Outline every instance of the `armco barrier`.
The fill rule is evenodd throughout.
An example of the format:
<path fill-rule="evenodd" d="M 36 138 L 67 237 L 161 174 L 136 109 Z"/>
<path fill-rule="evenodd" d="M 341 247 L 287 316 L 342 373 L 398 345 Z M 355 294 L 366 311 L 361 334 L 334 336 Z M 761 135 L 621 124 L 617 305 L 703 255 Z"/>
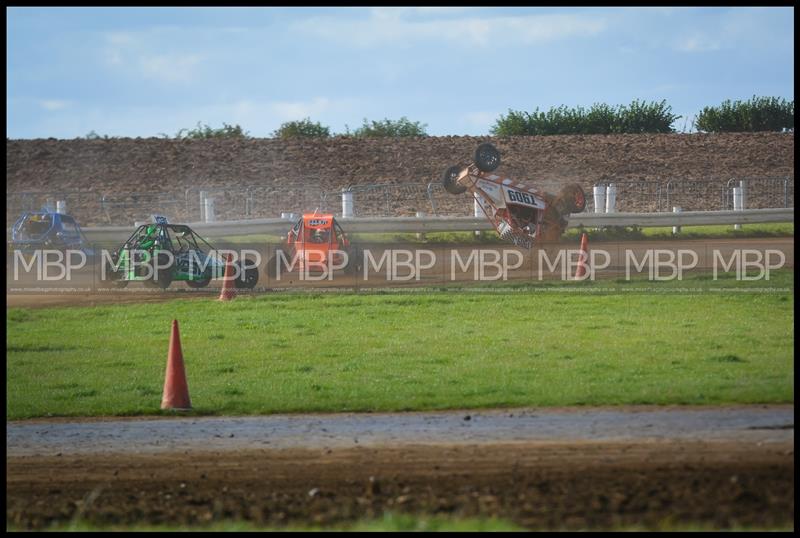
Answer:
<path fill-rule="evenodd" d="M 569 220 L 569 227 L 646 226 L 668 227 L 673 226 L 714 225 L 783 222 L 794 222 L 794 208 L 777 208 L 736 211 L 722 211 L 667 213 L 624 213 L 602 214 L 585 213 L 572 215 Z M 493 230 L 492 226 L 484 217 L 375 217 L 371 218 L 347 218 L 339 219 L 344 229 L 349 233 L 406 233 L 451 232 L 481 230 Z M 201 235 L 207 237 L 217 237 L 262 234 L 284 235 L 291 225 L 286 219 L 255 219 L 209 223 L 187 223 Z M 90 242 L 124 241 L 133 231 L 133 226 L 121 227 L 99 227 L 82 229 Z"/>

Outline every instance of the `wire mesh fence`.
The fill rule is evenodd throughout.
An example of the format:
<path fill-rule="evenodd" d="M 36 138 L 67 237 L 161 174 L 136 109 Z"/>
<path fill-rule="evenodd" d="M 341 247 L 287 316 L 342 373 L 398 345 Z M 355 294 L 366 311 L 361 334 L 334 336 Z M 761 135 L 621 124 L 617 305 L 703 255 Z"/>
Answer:
<path fill-rule="evenodd" d="M 455 195 L 446 192 L 440 181 L 418 183 L 357 185 L 334 190 L 303 186 L 280 188 L 256 185 L 233 188 L 192 188 L 179 192 L 126 192 L 98 193 L 93 191 L 7 192 L 7 229 L 24 211 L 36 211 L 46 207 L 54 211 L 59 200 L 65 203 L 67 212 L 73 216 L 84 226 L 120 226 L 146 220 L 153 214 L 162 214 L 173 220 L 187 222 L 222 221 L 280 217 L 282 213 L 302 213 L 316 210 L 342 216 L 342 192 L 349 192 L 352 199 L 352 214 L 357 217 L 413 216 L 419 213 L 442 216 L 465 216 L 474 214 L 473 199 L 469 194 Z M 794 184 L 792 178 L 749 178 L 687 180 L 683 179 L 599 182 L 594 185 L 614 185 L 616 189 L 615 210 L 619 212 L 648 212 L 671 211 L 673 206 L 680 206 L 684 211 L 733 209 L 732 188 L 745 185 L 745 207 L 749 209 L 777 207 L 794 207 Z M 594 212 L 594 201 L 591 187 L 586 187 L 587 211 Z"/>
<path fill-rule="evenodd" d="M 786 207 L 794 207 L 794 180 L 789 178 L 733 178 L 727 181 L 721 196 L 722 209 L 734 210 L 733 197 L 733 188 L 744 186 L 745 194 L 745 206 L 749 209 Z"/>

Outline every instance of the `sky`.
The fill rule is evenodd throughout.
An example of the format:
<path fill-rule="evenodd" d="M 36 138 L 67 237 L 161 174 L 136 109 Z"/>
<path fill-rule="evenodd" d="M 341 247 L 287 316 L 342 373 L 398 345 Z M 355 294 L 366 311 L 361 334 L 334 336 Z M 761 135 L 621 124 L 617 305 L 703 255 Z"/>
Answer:
<path fill-rule="evenodd" d="M 534 7 L 494 8 L 74 8 L 15 8 L 7 8 L 7 138 L 77 138 L 91 133 L 121 137 L 172 136 L 201 122 L 214 128 L 238 124 L 253 137 L 269 137 L 282 123 L 308 117 L 339 133 L 360 127 L 364 121 L 406 118 L 425 124 L 429 135 L 487 135 L 497 119 L 510 109 L 530 111 L 563 105 L 589 107 L 594 103 L 629 104 L 633 99 L 668 102 L 674 114 L 684 116 L 673 124 L 678 131 L 691 130 L 692 119 L 703 107 L 759 95 L 794 99 L 794 8 L 556 8 Z"/>

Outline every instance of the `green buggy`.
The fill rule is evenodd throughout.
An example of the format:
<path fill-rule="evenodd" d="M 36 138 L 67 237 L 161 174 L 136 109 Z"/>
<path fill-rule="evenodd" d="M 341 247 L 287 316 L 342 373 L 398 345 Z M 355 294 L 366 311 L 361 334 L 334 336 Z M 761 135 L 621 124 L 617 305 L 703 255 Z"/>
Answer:
<path fill-rule="evenodd" d="M 149 287 L 165 289 L 174 281 L 184 281 L 190 288 L 202 288 L 207 286 L 212 279 L 225 277 L 225 260 L 221 254 L 204 239 L 198 235 L 187 225 L 169 224 L 164 217 L 155 217 L 156 222 L 140 225 L 122 246 L 111 254 L 110 260 L 106 260 L 101 274 L 102 280 L 116 287 L 123 287 L 132 281 L 140 281 Z M 235 286 L 239 288 L 250 289 L 256 285 L 259 275 L 257 267 L 249 264 L 244 260 L 235 260 L 234 265 Z"/>

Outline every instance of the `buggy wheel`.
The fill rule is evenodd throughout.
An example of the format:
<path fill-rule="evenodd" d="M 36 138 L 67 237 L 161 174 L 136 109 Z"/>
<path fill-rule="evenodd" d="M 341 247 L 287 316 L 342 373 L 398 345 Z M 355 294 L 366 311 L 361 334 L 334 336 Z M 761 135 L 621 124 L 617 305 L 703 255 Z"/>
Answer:
<path fill-rule="evenodd" d="M 161 252 L 156 255 L 156 262 L 155 266 L 152 262 L 149 265 L 151 278 L 144 280 L 145 285 L 149 287 L 164 289 L 168 288 L 172 281 L 173 277 L 173 267 L 167 264 L 169 257 L 166 253 Z M 156 271 L 156 267 L 160 268 Z"/>
<path fill-rule="evenodd" d="M 101 275 L 105 277 L 102 281 L 116 288 L 124 288 L 130 282 L 124 278 L 124 271 L 118 271 L 113 268 L 118 264 L 119 256 L 116 252 L 112 254 L 112 260 L 106 262 Z"/>
<path fill-rule="evenodd" d="M 109 280 L 108 283 L 110 283 L 113 287 L 121 289 L 126 287 L 128 285 L 129 281 L 129 280 L 118 277 L 119 278 L 114 278 Z"/>
<path fill-rule="evenodd" d="M 455 182 L 462 169 L 458 166 L 450 166 L 445 172 L 443 178 L 443 184 L 445 189 L 448 193 L 456 195 L 464 193 L 467 189 L 467 188 Z"/>
<path fill-rule="evenodd" d="M 240 275 L 234 282 L 236 289 L 250 289 L 254 288 L 258 281 L 259 277 L 258 267 L 248 267 L 244 270 L 241 261 L 239 267 L 240 271 Z"/>
<path fill-rule="evenodd" d="M 500 164 L 500 153 L 491 143 L 483 143 L 478 146 L 475 153 L 475 163 L 480 170 L 484 172 L 493 172 Z"/>
<path fill-rule="evenodd" d="M 283 250 L 277 247 L 272 257 L 270 257 L 267 263 L 266 269 L 267 275 L 269 279 L 275 279 L 277 276 L 277 266 L 279 257 L 279 253 Z"/>
<path fill-rule="evenodd" d="M 345 274 L 350 275 L 354 275 L 360 272 L 362 267 L 360 254 L 361 254 L 357 248 L 352 248 L 347 251 L 348 257 L 348 261 L 344 269 Z"/>
<path fill-rule="evenodd" d="M 585 193 L 579 184 L 573 183 L 563 188 L 559 194 L 556 201 L 556 209 L 562 214 L 580 213 L 584 211 L 586 206 L 586 200 Z"/>
<path fill-rule="evenodd" d="M 204 288 L 209 285 L 211 279 L 211 275 L 207 273 L 202 279 L 192 280 L 187 280 L 186 283 L 190 288 L 196 288 L 194 289 Z"/>

